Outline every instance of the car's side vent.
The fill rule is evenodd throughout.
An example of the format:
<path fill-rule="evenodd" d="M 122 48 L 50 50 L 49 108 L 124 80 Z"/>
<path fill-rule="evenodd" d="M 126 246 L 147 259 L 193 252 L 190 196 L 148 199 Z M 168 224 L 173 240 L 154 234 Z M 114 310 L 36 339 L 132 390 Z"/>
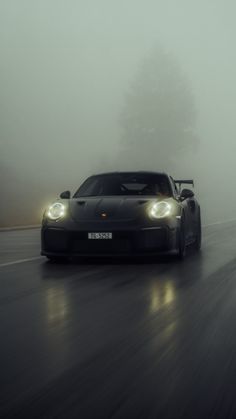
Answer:
<path fill-rule="evenodd" d="M 77 201 L 77 204 L 83 206 L 81 205 L 85 205 L 86 201 Z"/>

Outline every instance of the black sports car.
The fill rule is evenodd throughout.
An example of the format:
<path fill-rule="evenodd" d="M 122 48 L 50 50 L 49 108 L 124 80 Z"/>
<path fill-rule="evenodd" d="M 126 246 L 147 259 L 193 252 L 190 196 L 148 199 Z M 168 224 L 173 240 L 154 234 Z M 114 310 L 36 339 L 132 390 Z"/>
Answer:
<path fill-rule="evenodd" d="M 56 260 L 76 255 L 113 255 L 159 253 L 166 252 L 177 253 L 180 258 L 184 257 L 188 245 L 193 244 L 198 251 L 201 246 L 201 224 L 200 207 L 191 189 L 181 189 L 181 184 L 193 184 L 193 180 L 175 180 L 170 176 L 164 173 L 146 172 L 117 172 L 96 175 L 89 177 L 72 197 L 69 191 L 63 192 L 58 200 L 51 205 L 45 212 L 43 217 L 41 237 L 42 241 L 42 254 L 51 259 Z"/>

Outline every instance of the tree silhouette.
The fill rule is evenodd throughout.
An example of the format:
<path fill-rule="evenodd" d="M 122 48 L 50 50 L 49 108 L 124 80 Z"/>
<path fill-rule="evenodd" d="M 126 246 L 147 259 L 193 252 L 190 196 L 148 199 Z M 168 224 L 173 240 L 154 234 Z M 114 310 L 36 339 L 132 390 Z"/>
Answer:
<path fill-rule="evenodd" d="M 195 110 L 193 98 L 188 82 L 172 56 L 164 52 L 160 48 L 156 48 L 142 63 L 134 80 L 131 84 L 129 90 L 126 95 L 122 114 L 120 120 L 122 132 L 122 159 L 123 165 L 135 168 L 159 169 L 164 170 L 171 165 L 171 161 L 182 151 L 192 147 L 197 141 L 194 130 L 195 116 Z"/>

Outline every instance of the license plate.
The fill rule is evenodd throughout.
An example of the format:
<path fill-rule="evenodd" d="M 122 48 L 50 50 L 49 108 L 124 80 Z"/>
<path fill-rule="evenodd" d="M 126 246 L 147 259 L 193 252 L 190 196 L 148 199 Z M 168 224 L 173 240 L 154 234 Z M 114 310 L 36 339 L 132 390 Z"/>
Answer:
<path fill-rule="evenodd" d="M 113 237 L 112 233 L 108 232 L 102 233 L 96 233 L 90 232 L 92 233 L 88 233 L 88 239 L 97 240 L 111 240 Z"/>

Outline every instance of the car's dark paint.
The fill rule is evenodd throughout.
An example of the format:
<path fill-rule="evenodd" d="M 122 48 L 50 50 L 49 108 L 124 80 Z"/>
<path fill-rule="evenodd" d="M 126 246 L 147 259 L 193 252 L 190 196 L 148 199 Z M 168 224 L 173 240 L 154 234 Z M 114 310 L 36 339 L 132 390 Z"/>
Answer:
<path fill-rule="evenodd" d="M 71 196 L 68 190 L 61 194 L 61 202 L 67 206 L 67 217 L 54 222 L 44 215 L 42 225 L 42 255 L 49 257 L 99 254 L 117 254 L 144 253 L 177 252 L 181 257 L 181 235 L 184 230 L 184 241 L 186 245 L 199 241 L 201 229 L 200 220 L 200 207 L 192 191 L 185 189 L 181 192 L 173 178 L 165 174 L 160 174 L 165 176 L 169 183 L 170 189 L 170 196 L 160 198 L 155 195 L 143 196 L 139 195 L 125 196 L 121 195 L 113 196 L 89 196 L 66 198 Z M 173 215 L 164 218 L 154 219 L 148 216 L 149 206 L 161 199 L 170 202 L 174 208 Z M 106 242 L 102 240 L 96 241 L 88 240 L 88 232 L 112 232 L 114 240 Z M 146 172 L 132 172 L 137 174 L 142 173 L 158 175 L 158 173 Z M 113 173 L 105 176 L 113 175 Z M 193 181 L 185 181 L 189 183 Z"/>
<path fill-rule="evenodd" d="M 187 243 L 192 242 L 193 242 L 196 237 L 198 230 L 198 226 L 200 210 L 200 207 L 194 195 L 190 195 L 189 199 L 187 196 L 183 201 L 181 194 L 179 200 L 179 201 L 182 205 L 184 214 L 185 215 L 186 231 L 186 237 Z"/>

